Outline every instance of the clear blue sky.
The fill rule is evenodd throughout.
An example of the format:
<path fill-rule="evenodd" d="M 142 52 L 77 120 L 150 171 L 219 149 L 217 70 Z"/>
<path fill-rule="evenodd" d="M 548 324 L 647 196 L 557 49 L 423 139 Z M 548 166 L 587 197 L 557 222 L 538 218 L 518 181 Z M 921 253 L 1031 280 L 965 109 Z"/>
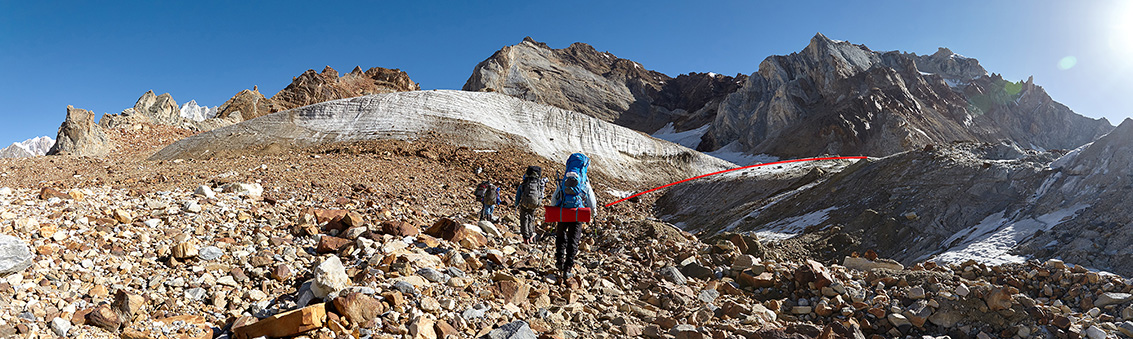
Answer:
<path fill-rule="evenodd" d="M 940 45 L 979 60 L 985 68 L 1015 81 L 1032 75 L 1056 100 L 1089 117 L 1107 117 L 1114 125 L 1133 111 L 1129 102 L 1133 92 L 1133 3 L 1113 1 L 771 1 L 721 1 L 705 6 L 692 1 L 568 1 L 546 2 L 455 1 L 357 2 L 227 1 L 62 2 L 0 0 L 0 145 L 46 134 L 55 137 L 67 104 L 95 111 L 99 116 L 129 108 L 144 91 L 169 92 L 180 105 L 192 99 L 203 105 L 218 106 L 239 91 L 256 85 L 268 97 L 288 84 L 293 76 L 329 65 L 345 73 L 355 66 L 401 68 L 426 89 L 460 89 L 475 65 L 503 46 L 517 44 L 527 35 L 558 49 L 579 41 L 670 75 L 692 72 L 754 73 L 765 56 L 800 51 L 817 31 L 831 38 L 863 44 L 876 51 L 898 50 L 931 55 Z"/>

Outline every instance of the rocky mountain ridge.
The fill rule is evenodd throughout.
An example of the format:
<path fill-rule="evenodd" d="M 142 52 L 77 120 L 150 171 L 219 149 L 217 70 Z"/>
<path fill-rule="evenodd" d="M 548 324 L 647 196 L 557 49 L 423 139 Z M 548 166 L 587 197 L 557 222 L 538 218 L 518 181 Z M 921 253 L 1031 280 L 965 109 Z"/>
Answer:
<path fill-rule="evenodd" d="M 498 91 L 515 97 L 577 111 L 651 134 L 671 122 L 676 132 L 705 129 L 696 149 L 703 151 L 736 150 L 752 155 L 764 154 L 784 159 L 829 154 L 852 154 L 882 156 L 935 144 L 957 141 L 994 142 L 1008 140 L 1022 147 L 1037 149 L 1072 149 L 1108 132 L 1113 126 L 1104 119 L 1089 119 L 1052 100 L 1033 80 L 1011 82 L 988 72 L 974 59 L 961 56 L 943 47 L 932 55 L 896 52 L 875 52 L 862 45 L 832 40 L 819 32 L 801 52 L 766 58 L 750 76 L 723 77 L 706 74 L 691 74 L 674 79 L 654 71 L 648 71 L 638 63 L 595 51 L 590 45 L 576 43 L 565 49 L 552 49 L 529 38 L 517 45 L 507 46 L 477 66 L 463 89 L 473 91 Z"/>
<path fill-rule="evenodd" d="M 608 52 L 599 52 L 586 43 L 575 43 L 565 49 L 554 49 L 527 36 L 521 43 L 503 48 L 476 66 L 472 75 L 462 88 L 467 91 L 492 91 L 593 116 L 602 120 L 650 133 L 672 122 L 680 131 L 698 127 L 712 120 L 719 100 L 742 84 L 746 77 L 740 74 L 735 77 L 704 73 L 689 73 L 674 78 L 658 72 L 645 69 L 641 64 L 614 56 Z"/>
<path fill-rule="evenodd" d="M 115 146 L 99 135 L 106 129 L 141 128 L 145 125 L 156 125 L 169 126 L 196 131 L 207 131 L 220 127 L 227 126 L 268 114 L 325 101 L 371 94 L 419 90 L 419 86 L 411 80 L 404 71 L 377 67 L 364 71 L 359 67 L 340 78 L 337 71 L 327 66 L 320 74 L 311 69 L 294 78 L 291 84 L 270 98 L 266 98 L 255 88 L 239 92 L 221 106 L 212 108 L 198 106 L 194 99 L 180 108 L 169 93 L 157 95 L 151 90 L 142 95 L 133 106 L 117 114 L 106 114 L 94 124 L 94 119 L 85 120 L 86 110 L 68 110 L 67 118 L 60 128 L 58 138 L 68 140 L 48 154 L 69 154 L 89 156 L 102 156 L 113 150 Z M 72 111 L 79 115 L 72 118 Z"/>

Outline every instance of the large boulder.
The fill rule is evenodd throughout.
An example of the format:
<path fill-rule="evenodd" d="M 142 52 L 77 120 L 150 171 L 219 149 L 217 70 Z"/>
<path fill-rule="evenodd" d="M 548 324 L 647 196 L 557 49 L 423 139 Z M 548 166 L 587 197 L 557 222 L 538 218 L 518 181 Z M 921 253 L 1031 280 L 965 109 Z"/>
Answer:
<path fill-rule="evenodd" d="M 34 256 L 25 242 L 13 236 L 0 234 L 0 277 L 19 272 L 31 266 Z"/>
<path fill-rule="evenodd" d="M 109 154 L 114 148 L 114 143 L 99 125 L 95 124 L 93 112 L 67 105 L 67 118 L 61 125 L 58 132 L 57 141 L 48 153 L 50 155 L 68 154 L 80 156 L 101 156 Z"/>

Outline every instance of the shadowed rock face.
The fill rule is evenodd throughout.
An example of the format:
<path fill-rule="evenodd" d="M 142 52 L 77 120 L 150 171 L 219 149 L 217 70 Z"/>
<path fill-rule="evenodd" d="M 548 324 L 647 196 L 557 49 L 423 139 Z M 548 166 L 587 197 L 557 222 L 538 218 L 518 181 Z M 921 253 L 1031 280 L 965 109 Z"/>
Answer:
<path fill-rule="evenodd" d="M 313 70 L 308 70 L 299 76 L 294 78 L 292 83 L 270 98 L 266 98 L 255 89 L 242 91 L 220 107 L 218 118 L 228 118 L 238 112 L 243 121 L 272 113 L 332 100 L 366 95 L 420 90 L 419 85 L 413 82 L 404 71 L 377 67 L 364 71 L 357 66 L 352 72 L 340 77 L 337 71 L 327 65 L 320 73 Z"/>
<path fill-rule="evenodd" d="M 652 132 L 672 122 L 678 131 L 699 127 L 710 121 L 715 114 L 715 108 L 724 95 L 733 92 L 746 76 L 731 77 L 704 73 L 691 73 L 673 78 L 659 72 L 648 70 L 635 62 L 617 57 L 607 52 L 599 52 L 589 45 L 582 43 L 575 43 L 565 49 L 553 49 L 528 37 L 519 44 L 502 48 L 486 60 L 478 64 L 462 89 L 468 91 L 493 91 L 531 101 L 579 112 L 640 131 Z"/>
<path fill-rule="evenodd" d="M 94 122 L 94 113 L 87 110 L 75 108 L 69 105 L 67 109 L 67 116 L 65 121 L 61 124 L 55 144 L 48 153 L 49 155 L 66 154 L 81 156 L 100 156 L 108 154 L 113 148 L 113 144 L 101 127 Z"/>

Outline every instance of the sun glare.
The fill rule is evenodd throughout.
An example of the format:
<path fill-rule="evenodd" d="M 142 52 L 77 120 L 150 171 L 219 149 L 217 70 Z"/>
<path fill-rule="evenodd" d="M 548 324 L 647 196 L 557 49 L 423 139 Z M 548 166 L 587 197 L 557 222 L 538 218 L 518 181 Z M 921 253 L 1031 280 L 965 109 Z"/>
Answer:
<path fill-rule="evenodd" d="M 1116 8 L 1112 13 L 1108 42 L 1109 48 L 1120 58 L 1128 58 L 1133 57 L 1133 6 L 1123 3 L 1120 8 Z"/>

